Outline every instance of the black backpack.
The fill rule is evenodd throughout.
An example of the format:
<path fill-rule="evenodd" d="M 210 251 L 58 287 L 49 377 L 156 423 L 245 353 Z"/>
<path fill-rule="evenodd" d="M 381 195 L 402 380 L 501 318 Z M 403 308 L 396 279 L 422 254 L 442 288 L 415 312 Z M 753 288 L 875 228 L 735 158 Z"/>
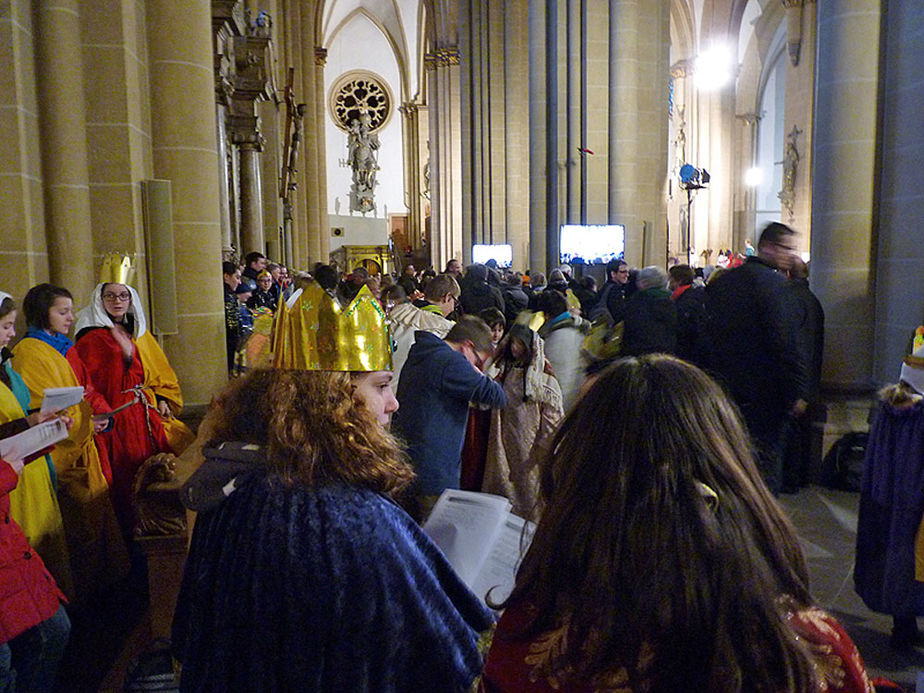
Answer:
<path fill-rule="evenodd" d="M 832 489 L 854 492 L 860 492 L 867 444 L 869 435 L 865 432 L 851 432 L 844 435 L 836 441 L 824 458 L 822 467 L 821 484 Z"/>

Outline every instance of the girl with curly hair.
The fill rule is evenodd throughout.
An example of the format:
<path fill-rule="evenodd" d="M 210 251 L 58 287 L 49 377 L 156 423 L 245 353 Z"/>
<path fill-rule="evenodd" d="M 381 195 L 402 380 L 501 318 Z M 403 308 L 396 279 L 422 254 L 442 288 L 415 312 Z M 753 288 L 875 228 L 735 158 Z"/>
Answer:
<path fill-rule="evenodd" d="M 413 479 L 413 471 L 385 425 L 398 405 L 391 388 L 391 371 L 351 372 L 313 371 L 277 368 L 257 370 L 230 386 L 204 424 L 213 435 L 204 452 L 206 460 L 184 488 L 185 503 L 198 514 L 174 622 L 173 642 L 182 667 L 182 690 L 460 691 L 470 686 L 481 669 L 478 636 L 492 624 L 490 614 L 455 575 L 446 560 L 395 500 Z M 264 403 L 258 414 L 253 403 Z"/>

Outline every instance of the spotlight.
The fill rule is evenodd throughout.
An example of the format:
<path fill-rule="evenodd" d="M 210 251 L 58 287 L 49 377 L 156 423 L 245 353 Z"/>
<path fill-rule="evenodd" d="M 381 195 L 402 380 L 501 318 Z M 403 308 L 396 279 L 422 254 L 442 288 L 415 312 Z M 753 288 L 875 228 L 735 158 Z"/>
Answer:
<path fill-rule="evenodd" d="M 694 68 L 694 78 L 697 88 L 704 91 L 714 91 L 719 89 L 732 79 L 732 56 L 727 46 L 721 45 L 715 45 L 696 56 Z"/>
<path fill-rule="evenodd" d="M 763 172 L 761 168 L 755 166 L 750 168 L 745 172 L 744 179 L 745 185 L 749 187 L 758 187 L 763 181 Z"/>

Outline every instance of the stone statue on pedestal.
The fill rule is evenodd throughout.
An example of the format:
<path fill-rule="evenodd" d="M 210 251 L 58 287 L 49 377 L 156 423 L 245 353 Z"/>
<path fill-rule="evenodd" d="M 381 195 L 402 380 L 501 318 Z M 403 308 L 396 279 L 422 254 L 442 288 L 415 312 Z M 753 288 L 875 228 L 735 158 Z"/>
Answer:
<path fill-rule="evenodd" d="M 378 136 L 371 132 L 371 118 L 368 113 L 362 112 L 358 119 L 353 119 L 349 129 L 348 152 L 348 161 L 352 171 L 352 183 L 350 195 L 350 210 L 364 214 L 375 209 L 374 197 L 374 188 L 376 184 L 377 158 L 379 146 Z"/>

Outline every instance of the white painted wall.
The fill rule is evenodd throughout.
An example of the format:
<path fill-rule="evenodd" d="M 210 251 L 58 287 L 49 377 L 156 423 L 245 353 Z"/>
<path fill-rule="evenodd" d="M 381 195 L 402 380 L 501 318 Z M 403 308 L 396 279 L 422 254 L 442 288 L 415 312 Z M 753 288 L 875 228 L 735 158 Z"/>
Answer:
<path fill-rule="evenodd" d="M 367 219 L 378 218 L 385 227 L 388 212 L 401 213 L 406 212 L 404 187 L 401 116 L 397 109 L 400 104 L 400 80 L 398 68 L 391 46 L 383 33 L 368 17 L 362 14 L 354 14 L 352 18 L 334 37 L 329 47 L 325 73 L 325 98 L 329 100 L 331 86 L 345 73 L 357 69 L 372 71 L 388 84 L 394 98 L 393 113 L 387 125 L 377 132 L 380 144 L 375 193 L 376 210 L 366 215 Z M 326 126 L 328 210 L 331 227 L 347 225 L 336 222 L 336 215 L 349 216 L 349 193 L 352 181 L 351 168 L 340 165 L 340 160 L 346 160 L 348 135 L 336 126 L 325 106 Z M 367 242 L 383 243 L 388 234 L 384 230 L 381 239 Z M 363 214 L 353 214 L 354 218 L 362 219 Z M 339 244 L 332 238 L 332 248 Z"/>
<path fill-rule="evenodd" d="M 330 246 L 332 250 L 344 245 L 387 245 L 388 235 L 388 220 L 369 216 L 364 218 L 360 215 L 347 216 L 330 214 L 329 216 L 332 233 L 330 242 Z M 343 228 L 343 235 L 339 236 L 332 235 L 335 228 Z"/>

